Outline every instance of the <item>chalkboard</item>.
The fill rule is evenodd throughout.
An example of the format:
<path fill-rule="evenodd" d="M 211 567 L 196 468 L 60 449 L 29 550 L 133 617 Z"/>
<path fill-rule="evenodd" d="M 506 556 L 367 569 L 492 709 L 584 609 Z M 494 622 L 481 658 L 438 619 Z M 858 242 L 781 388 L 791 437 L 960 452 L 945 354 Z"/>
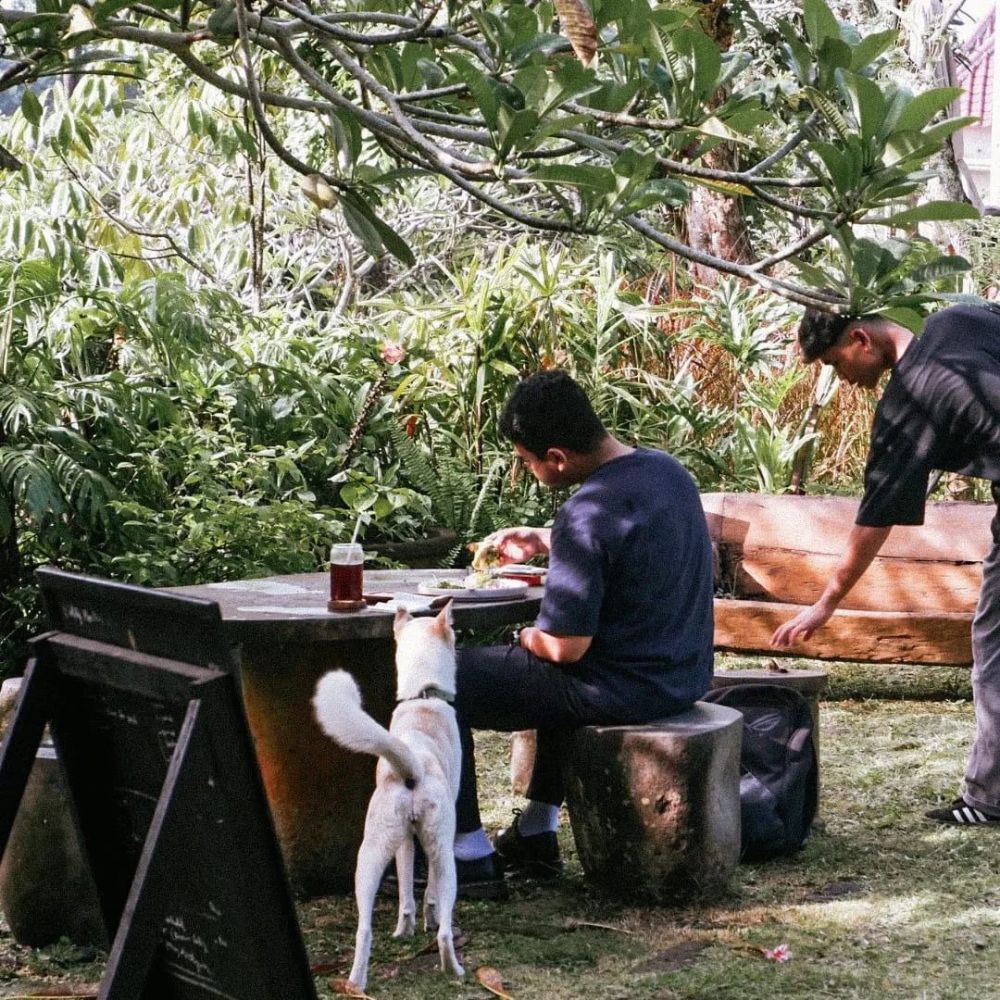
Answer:
<path fill-rule="evenodd" d="M 314 1000 L 315 990 L 233 672 L 154 655 L 60 629 L 35 638 L 16 713 L 0 756 L 0 854 L 6 843 L 46 722 L 62 762 L 84 848 L 91 864 L 106 925 L 113 943 L 99 997 L 109 1000 Z M 184 634 L 191 623 L 207 621 L 205 602 L 172 601 L 174 633 Z M 64 617 L 66 607 L 85 608 L 104 582 L 87 578 L 84 598 L 78 601 L 64 578 L 60 583 Z M 94 633 L 101 622 L 63 618 L 71 627 Z"/>
<path fill-rule="evenodd" d="M 51 626 L 58 630 L 190 664 L 213 667 L 231 672 L 236 670 L 238 655 L 224 635 L 219 607 L 215 602 L 83 575 L 46 567 L 35 571 Z"/>

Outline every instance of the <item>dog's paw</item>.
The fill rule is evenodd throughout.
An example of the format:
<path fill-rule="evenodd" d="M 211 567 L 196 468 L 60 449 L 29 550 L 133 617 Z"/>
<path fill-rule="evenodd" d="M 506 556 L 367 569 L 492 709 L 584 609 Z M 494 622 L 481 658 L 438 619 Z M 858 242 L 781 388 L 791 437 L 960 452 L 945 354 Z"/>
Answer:
<path fill-rule="evenodd" d="M 394 938 L 410 937 L 414 936 L 416 928 L 416 922 L 413 914 L 408 913 L 400 915 L 397 925 L 393 933 Z"/>
<path fill-rule="evenodd" d="M 458 979 L 464 978 L 465 972 L 464 968 L 454 955 L 450 956 L 442 955 L 441 967 L 443 972 Z"/>

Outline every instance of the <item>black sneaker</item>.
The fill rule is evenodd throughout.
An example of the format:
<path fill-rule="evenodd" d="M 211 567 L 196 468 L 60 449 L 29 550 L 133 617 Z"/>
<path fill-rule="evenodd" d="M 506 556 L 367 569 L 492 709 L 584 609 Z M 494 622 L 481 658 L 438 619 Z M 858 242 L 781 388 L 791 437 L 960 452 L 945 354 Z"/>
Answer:
<path fill-rule="evenodd" d="M 503 877 L 503 864 L 494 852 L 485 857 L 469 861 L 456 859 L 457 895 L 459 899 L 502 900 L 508 898 L 508 888 Z M 414 877 L 414 891 L 419 897 L 427 886 L 427 858 L 418 842 L 415 846 Z M 380 887 L 380 894 L 398 897 L 398 880 L 393 862 L 383 878 Z"/>
<path fill-rule="evenodd" d="M 503 874 L 503 862 L 495 852 L 482 858 L 471 860 L 456 859 L 456 866 L 458 886 L 457 894 L 460 899 L 501 901 L 508 898 L 509 892 Z"/>
<path fill-rule="evenodd" d="M 497 834 L 494 839 L 494 846 L 506 869 L 539 879 L 549 879 L 560 876 L 563 868 L 556 832 L 547 832 L 524 836 L 518 829 L 518 821 L 522 810 L 514 810 L 514 820 L 510 826 Z"/>
<path fill-rule="evenodd" d="M 930 810 L 925 813 L 926 817 L 938 822 L 954 825 L 1000 825 L 1000 817 L 986 815 L 975 807 L 968 804 L 962 797 L 956 799 L 948 806 Z"/>

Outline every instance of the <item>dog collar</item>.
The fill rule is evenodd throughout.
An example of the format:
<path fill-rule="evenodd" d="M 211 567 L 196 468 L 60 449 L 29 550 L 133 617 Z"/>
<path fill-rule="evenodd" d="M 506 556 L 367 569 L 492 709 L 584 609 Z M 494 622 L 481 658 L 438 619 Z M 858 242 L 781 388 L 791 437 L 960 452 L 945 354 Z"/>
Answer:
<path fill-rule="evenodd" d="M 455 698 L 454 694 L 434 685 L 431 685 L 424 688 L 416 695 L 410 698 L 406 698 L 398 699 L 398 703 L 413 700 L 425 700 L 431 698 L 438 698 L 450 704 L 454 702 Z"/>

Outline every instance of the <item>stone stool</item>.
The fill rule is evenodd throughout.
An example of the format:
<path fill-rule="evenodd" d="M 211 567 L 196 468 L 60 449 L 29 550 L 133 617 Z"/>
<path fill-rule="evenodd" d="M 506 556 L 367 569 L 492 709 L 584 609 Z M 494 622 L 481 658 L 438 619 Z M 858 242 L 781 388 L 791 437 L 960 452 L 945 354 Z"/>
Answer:
<path fill-rule="evenodd" d="M 620 895 L 662 900 L 723 888 L 736 868 L 740 853 L 739 765 L 742 734 L 742 715 L 729 707 L 700 702 L 684 713 L 647 725 L 582 727 L 569 735 L 566 762 L 567 803 L 578 854 L 587 877 Z"/>
<path fill-rule="evenodd" d="M 38 750 L 0 866 L 0 905 L 15 941 L 33 948 L 50 944 L 65 936 L 76 944 L 107 948 L 109 942 L 101 914 L 96 886 L 82 850 L 62 767 L 53 747 L 44 745 Z M 12 712 L 19 678 L 4 682 L 0 705 L 6 717 Z"/>

